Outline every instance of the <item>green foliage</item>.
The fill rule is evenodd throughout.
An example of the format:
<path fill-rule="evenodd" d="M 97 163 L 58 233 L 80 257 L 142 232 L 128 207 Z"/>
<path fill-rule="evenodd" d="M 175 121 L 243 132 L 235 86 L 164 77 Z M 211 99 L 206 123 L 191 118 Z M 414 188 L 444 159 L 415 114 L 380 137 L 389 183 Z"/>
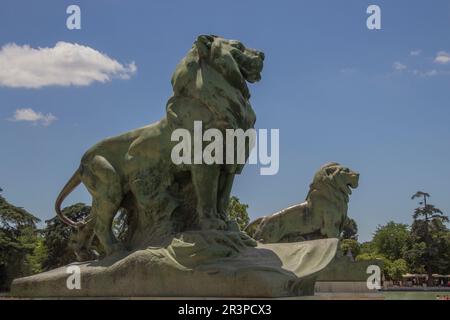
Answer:
<path fill-rule="evenodd" d="M 243 230 L 248 224 L 250 220 L 249 217 L 247 210 L 249 205 L 240 203 L 240 201 L 237 197 L 233 196 L 230 199 L 228 207 L 228 213 L 230 217 L 233 221 L 234 218 L 238 224 L 241 230 Z"/>
<path fill-rule="evenodd" d="M 77 230 L 72 227 L 67 225 L 57 217 L 51 219 L 46 221 L 46 226 L 42 232 L 44 239 L 44 244 L 47 251 L 47 255 L 42 264 L 43 270 L 48 270 L 68 264 L 76 260 L 76 257 L 70 243 L 72 237 Z M 90 213 L 91 207 L 81 203 L 76 204 L 62 209 L 62 213 L 74 221 L 80 221 L 85 219 Z"/>
<path fill-rule="evenodd" d="M 48 254 L 47 247 L 45 246 L 44 239 L 43 237 L 39 235 L 36 239 L 35 245 L 32 253 L 27 255 L 26 260 L 27 258 L 27 262 L 30 267 L 31 271 L 33 274 L 43 272 L 44 270 L 43 266 L 44 262 L 47 258 Z"/>
<path fill-rule="evenodd" d="M 415 221 L 419 221 L 423 219 L 423 221 L 428 221 L 432 220 L 437 219 L 443 222 L 447 222 L 449 221 L 447 216 L 445 216 L 441 210 L 433 205 L 429 204 L 428 204 L 423 207 L 419 207 L 415 209 L 413 216 L 413 217 Z"/>
<path fill-rule="evenodd" d="M 409 241 L 410 236 L 409 233 L 408 225 L 394 222 L 390 220 L 386 225 L 382 226 L 378 226 L 372 241 L 374 252 L 382 255 L 392 261 L 403 258 L 403 254 Z"/>
<path fill-rule="evenodd" d="M 357 232 L 358 234 L 358 229 L 356 221 L 354 219 L 347 217 L 345 221 L 344 220 L 343 229 L 341 234 L 341 238 L 344 239 L 352 239 L 356 240 L 358 239 Z"/>
<path fill-rule="evenodd" d="M 37 234 L 36 224 L 40 220 L 22 208 L 10 204 L 4 197 L 0 195 L 0 290 L 8 289 L 12 279 L 19 276 L 32 274 L 32 267 L 26 257 L 33 252 L 35 247 L 35 241 Z"/>
<path fill-rule="evenodd" d="M 425 273 L 424 265 L 426 264 L 426 256 L 425 254 L 427 246 L 424 242 L 414 242 L 412 241 L 409 245 L 408 249 L 404 252 L 404 257 L 408 264 L 412 273 Z"/>
<path fill-rule="evenodd" d="M 350 250 L 352 254 L 353 257 L 357 257 L 360 253 L 360 249 L 361 245 L 359 244 L 357 240 L 351 239 L 342 239 L 340 243 L 340 248 L 343 254 L 345 255 Z"/>
<path fill-rule="evenodd" d="M 438 208 L 427 202 L 430 195 L 425 192 L 420 191 L 412 196 L 412 199 L 419 198 L 424 199 L 419 202 L 419 206 L 414 210 L 413 217 L 414 221 L 411 228 L 411 239 L 409 246 L 404 255 L 410 266 L 415 270 L 425 270 L 430 275 L 433 273 L 449 273 L 450 269 L 450 232 L 444 223 L 449 221 L 448 217 Z M 431 284 L 431 277 L 429 277 L 429 284 Z"/>
<path fill-rule="evenodd" d="M 397 259 L 393 261 L 386 259 L 384 262 L 383 269 L 385 273 L 386 278 L 396 281 L 402 280 L 402 275 L 406 274 L 408 271 L 408 267 L 407 262 L 403 259 Z"/>
<path fill-rule="evenodd" d="M 391 280 L 397 281 L 402 279 L 402 275 L 408 272 L 408 266 L 407 262 L 403 259 L 397 259 L 392 261 L 381 254 L 377 253 L 362 253 L 356 257 L 356 261 L 378 260 L 382 260 L 382 271 L 386 278 L 386 279 Z"/>
<path fill-rule="evenodd" d="M 435 273 L 446 274 L 450 274 L 450 231 L 445 224 L 448 220 L 441 210 L 426 202 L 430 196 L 428 193 L 419 191 L 412 198 L 418 198 L 422 199 L 419 203 L 420 207 L 416 208 L 413 215 L 413 222 L 410 229 L 406 224 L 395 223 L 391 221 L 385 225 L 378 227 L 371 242 L 363 243 L 360 248 L 360 255 L 357 256 L 356 260 L 368 260 L 376 258 L 382 259 L 384 262 L 383 272 L 388 279 L 397 280 L 401 280 L 401 275 L 408 272 L 413 273 L 426 273 L 430 274 Z"/>
<path fill-rule="evenodd" d="M 423 272 L 429 270 L 431 273 L 450 274 L 450 232 L 440 219 L 432 219 L 427 222 L 423 220 L 418 220 L 414 221 L 411 230 L 411 234 L 412 238 L 408 248 L 405 253 L 405 258 L 414 272 Z"/>
<path fill-rule="evenodd" d="M 357 256 L 355 260 L 358 261 L 376 260 L 378 259 L 381 260 L 385 261 L 386 259 L 385 257 L 379 254 L 375 253 L 371 252 L 373 253 L 364 252 L 366 253 L 361 253 Z"/>
<path fill-rule="evenodd" d="M 370 241 L 366 241 L 368 242 L 362 242 L 364 243 L 360 244 L 360 254 L 369 254 L 375 252 L 375 250 L 372 242 Z"/>

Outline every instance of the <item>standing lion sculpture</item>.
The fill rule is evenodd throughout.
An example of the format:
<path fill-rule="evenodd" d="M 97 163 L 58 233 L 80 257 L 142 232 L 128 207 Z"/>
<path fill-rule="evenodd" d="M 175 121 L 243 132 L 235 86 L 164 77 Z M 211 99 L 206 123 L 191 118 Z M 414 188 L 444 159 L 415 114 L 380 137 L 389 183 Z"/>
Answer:
<path fill-rule="evenodd" d="M 305 202 L 289 207 L 269 216 L 259 218 L 248 225 L 245 230 L 248 234 L 258 241 L 266 243 L 293 242 L 325 238 L 338 238 L 342 230 L 343 224 L 347 217 L 349 196 L 352 193 L 351 188 L 358 188 L 359 174 L 337 163 L 333 162 L 322 166 L 315 175 L 311 184 Z"/>
<path fill-rule="evenodd" d="M 90 245 L 95 234 L 109 256 L 125 247 L 134 248 L 161 243 L 168 235 L 187 230 L 223 230 L 233 228 L 226 211 L 235 174 L 241 173 L 243 165 L 211 164 L 175 165 L 171 160 L 171 152 L 176 142 L 172 142 L 171 135 L 175 129 L 182 128 L 193 132 L 194 121 L 202 121 L 204 130 L 215 128 L 224 133 L 226 129 L 248 129 L 254 126 L 256 116 L 249 102 L 250 94 L 246 81 L 252 83 L 260 80 L 264 57 L 262 52 L 247 48 L 241 42 L 210 35 L 200 35 L 184 59 L 179 63 L 172 77 L 173 95 L 166 105 L 166 117 L 158 122 L 99 142 L 85 153 L 78 168 L 57 197 L 55 208 L 58 215 L 64 222 L 79 229 L 76 242 L 76 253 L 80 261 L 91 258 Z M 72 221 L 61 213 L 61 206 L 64 200 L 80 183 L 84 184 L 93 198 L 90 216 L 84 221 Z M 113 220 L 119 209 L 125 210 L 128 217 L 128 231 L 126 243 L 118 241 L 112 231 Z M 246 149 L 246 159 L 251 150 Z"/>

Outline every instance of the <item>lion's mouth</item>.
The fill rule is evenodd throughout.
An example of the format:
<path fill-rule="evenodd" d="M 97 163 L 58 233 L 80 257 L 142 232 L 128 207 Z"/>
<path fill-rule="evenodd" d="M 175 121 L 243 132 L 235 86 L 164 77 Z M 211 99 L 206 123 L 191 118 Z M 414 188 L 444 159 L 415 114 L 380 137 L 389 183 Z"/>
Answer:
<path fill-rule="evenodd" d="M 251 82 L 249 83 L 254 83 L 260 81 L 261 79 L 261 74 L 259 73 L 254 73 L 250 74 L 247 74 L 249 75 L 245 76 L 246 81 Z"/>
<path fill-rule="evenodd" d="M 251 83 L 253 83 L 261 80 L 261 75 L 260 71 L 253 71 L 248 70 L 244 67 L 240 67 L 241 74 L 242 74 L 245 80 Z"/>
<path fill-rule="evenodd" d="M 345 193 L 346 193 L 350 195 L 352 194 L 352 188 L 353 188 L 351 184 L 347 184 L 345 187 L 345 191 L 344 189 Z"/>
<path fill-rule="evenodd" d="M 352 193 L 352 189 L 356 189 L 358 186 L 358 180 L 354 180 L 356 181 L 352 181 L 346 184 L 344 188 L 344 192 L 348 194 L 349 195 L 353 194 Z"/>
<path fill-rule="evenodd" d="M 253 83 L 261 80 L 261 72 L 263 68 L 263 59 L 258 57 L 250 59 L 249 59 L 243 63 L 240 64 L 239 67 L 241 73 L 246 81 Z"/>

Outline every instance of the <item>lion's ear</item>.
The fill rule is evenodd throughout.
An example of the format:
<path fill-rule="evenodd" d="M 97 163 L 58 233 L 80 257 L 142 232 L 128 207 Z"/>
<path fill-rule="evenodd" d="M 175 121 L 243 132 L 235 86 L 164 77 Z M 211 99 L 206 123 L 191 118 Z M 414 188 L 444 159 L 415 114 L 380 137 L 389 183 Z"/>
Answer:
<path fill-rule="evenodd" d="M 210 35 L 202 35 L 198 36 L 196 43 L 195 42 L 200 58 L 205 58 L 209 56 L 209 54 L 212 42 L 214 41 L 214 37 Z"/>

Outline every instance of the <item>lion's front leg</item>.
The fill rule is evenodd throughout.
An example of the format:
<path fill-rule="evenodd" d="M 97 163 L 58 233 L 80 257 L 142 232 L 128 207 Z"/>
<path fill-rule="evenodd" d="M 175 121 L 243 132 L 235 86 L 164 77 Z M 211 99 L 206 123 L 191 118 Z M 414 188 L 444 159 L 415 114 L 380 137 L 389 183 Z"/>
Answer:
<path fill-rule="evenodd" d="M 217 165 L 192 165 L 191 168 L 192 182 L 195 189 L 197 201 L 197 212 L 201 229 L 226 229 L 226 224 L 224 220 L 220 219 L 217 209 L 218 194 L 220 171 L 220 167 Z"/>
<path fill-rule="evenodd" d="M 222 170 L 220 174 L 219 180 L 218 201 L 218 212 L 221 217 L 225 220 L 229 218 L 227 214 L 227 209 L 229 204 L 231 191 L 234 179 L 235 174 L 227 171 Z"/>
<path fill-rule="evenodd" d="M 340 230 L 339 228 L 340 222 L 333 218 L 333 217 L 336 213 L 331 211 L 323 210 L 323 222 L 321 230 L 321 234 L 326 238 L 339 238 L 340 234 Z"/>

